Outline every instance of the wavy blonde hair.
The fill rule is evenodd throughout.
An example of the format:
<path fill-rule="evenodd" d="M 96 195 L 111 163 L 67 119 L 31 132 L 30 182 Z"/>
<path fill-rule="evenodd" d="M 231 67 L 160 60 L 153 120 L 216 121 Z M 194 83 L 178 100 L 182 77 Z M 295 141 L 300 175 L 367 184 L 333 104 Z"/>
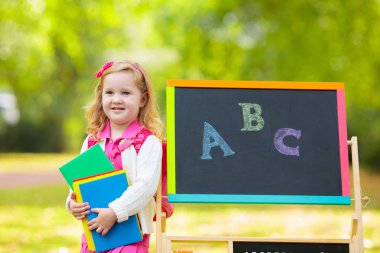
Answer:
<path fill-rule="evenodd" d="M 106 75 L 116 72 L 127 71 L 133 74 L 136 87 L 141 91 L 141 94 L 146 94 L 147 100 L 144 106 L 140 110 L 138 116 L 139 122 L 161 140 L 162 140 L 163 124 L 159 116 L 158 108 L 154 98 L 152 85 L 144 69 L 137 63 L 125 60 L 113 62 L 112 66 L 106 69 L 101 75 L 98 83 L 95 89 L 95 97 L 86 110 L 86 114 L 88 122 L 88 126 L 87 130 L 88 134 L 97 140 L 99 140 L 99 134 L 104 127 L 108 119 L 103 110 L 102 103 L 103 80 Z"/>

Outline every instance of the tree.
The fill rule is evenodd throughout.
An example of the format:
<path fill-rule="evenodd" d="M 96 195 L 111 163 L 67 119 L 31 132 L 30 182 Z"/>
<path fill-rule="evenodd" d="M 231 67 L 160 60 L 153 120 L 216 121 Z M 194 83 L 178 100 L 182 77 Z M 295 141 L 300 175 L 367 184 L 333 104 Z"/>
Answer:
<path fill-rule="evenodd" d="M 164 90 L 167 79 L 277 80 L 282 81 L 345 81 L 349 137 L 355 135 L 359 137 L 361 161 L 378 167 L 380 147 L 380 99 L 377 81 L 380 57 L 380 18 L 378 4 L 376 0 L 360 1 L 311 1 L 280 1 L 276 0 L 244 1 L 199 0 L 183 1 L 144 0 L 140 1 L 69 1 L 47 0 L 33 1 L 2 1 L 0 11 L 0 31 L 2 35 L 0 46 L 0 87 L 8 87 L 17 95 L 22 119 L 17 128 L 0 128 L 0 142 L 4 141 L 6 137 L 13 146 L 0 147 L 5 150 L 44 151 L 60 151 L 73 148 L 77 149 L 84 134 L 85 123 L 82 108 L 91 96 L 96 81 L 92 76 L 106 60 L 124 58 L 135 59 L 148 69 L 159 96 L 164 117 Z M 35 145 L 35 138 L 41 139 L 41 144 Z M 24 140 L 30 140 L 27 146 Z"/>

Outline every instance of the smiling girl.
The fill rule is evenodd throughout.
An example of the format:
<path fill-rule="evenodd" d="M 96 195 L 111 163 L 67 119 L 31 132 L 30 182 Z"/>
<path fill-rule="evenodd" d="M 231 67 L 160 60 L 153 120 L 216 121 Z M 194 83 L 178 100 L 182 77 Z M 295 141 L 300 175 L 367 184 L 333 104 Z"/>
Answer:
<path fill-rule="evenodd" d="M 95 89 L 95 98 L 87 109 L 88 123 L 88 135 L 83 144 L 81 153 L 98 142 L 116 169 L 124 169 L 127 173 L 130 185 L 120 197 L 109 203 L 108 208 L 90 207 L 88 203 L 77 203 L 75 193 L 70 192 L 66 203 L 68 209 L 76 219 L 82 220 L 91 212 L 99 213 L 97 217 L 88 223 L 89 230 L 94 230 L 103 236 L 107 234 L 116 222 L 121 222 L 127 220 L 129 216 L 137 214 L 140 222 L 143 238 L 141 242 L 116 248 L 108 251 L 114 253 L 121 252 L 125 253 L 134 252 L 149 252 L 149 238 L 153 230 L 153 218 L 155 214 L 155 205 L 154 196 L 158 186 L 161 170 L 162 148 L 160 141 L 162 137 L 162 125 L 153 96 L 153 90 L 145 72 L 139 64 L 129 61 L 106 62 L 97 74 L 99 81 Z M 144 139 L 142 146 L 126 145 L 126 141 L 143 135 Z M 89 253 L 88 246 L 83 234 L 81 252 Z"/>

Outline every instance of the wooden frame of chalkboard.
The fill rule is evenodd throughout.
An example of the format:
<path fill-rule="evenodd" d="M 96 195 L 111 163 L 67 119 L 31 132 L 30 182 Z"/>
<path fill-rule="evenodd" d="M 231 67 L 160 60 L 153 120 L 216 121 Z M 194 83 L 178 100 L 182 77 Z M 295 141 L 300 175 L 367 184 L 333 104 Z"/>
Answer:
<path fill-rule="evenodd" d="M 344 87 L 344 83 L 298 82 L 219 81 L 211 80 L 169 80 L 167 87 L 168 188 L 169 201 L 175 203 L 246 203 L 291 204 L 350 204 L 349 172 Z"/>
<path fill-rule="evenodd" d="M 351 220 L 351 231 L 347 239 L 315 238 L 288 238 L 256 237 L 234 236 L 166 236 L 166 215 L 161 210 L 162 205 L 161 200 L 162 196 L 161 191 L 161 180 L 158 187 L 156 199 L 157 199 L 156 214 L 162 214 L 160 215 L 156 215 L 156 253 L 172 252 L 172 243 L 204 243 L 225 242 L 228 246 L 228 253 L 235 253 L 234 244 L 248 242 L 262 242 L 271 247 L 272 243 L 302 244 L 309 243 L 314 244 L 316 243 L 330 247 L 329 244 L 338 244 L 345 245 L 349 244 L 349 253 L 364 253 L 363 239 L 362 216 L 362 200 L 368 200 L 368 197 L 362 198 L 361 191 L 359 167 L 358 144 L 358 140 L 356 135 L 346 142 L 351 148 L 353 187 L 355 211 Z M 338 249 L 338 253 L 343 251 Z"/>

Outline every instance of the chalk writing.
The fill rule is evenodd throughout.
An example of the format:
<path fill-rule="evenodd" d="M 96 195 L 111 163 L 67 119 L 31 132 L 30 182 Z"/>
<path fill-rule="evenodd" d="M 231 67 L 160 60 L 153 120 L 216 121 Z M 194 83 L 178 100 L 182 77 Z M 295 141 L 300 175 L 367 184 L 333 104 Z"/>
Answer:
<path fill-rule="evenodd" d="M 239 103 L 239 106 L 241 106 L 243 111 L 244 126 L 245 127 L 240 130 L 243 131 L 259 131 L 263 129 L 264 125 L 264 120 L 261 116 L 262 112 L 261 107 L 259 104 L 249 103 Z M 251 109 L 254 109 L 255 113 L 251 114 Z M 255 120 L 256 124 L 252 126 L 252 121 L 253 123 Z"/>
<path fill-rule="evenodd" d="M 212 127 L 212 125 L 204 121 L 203 147 L 203 150 L 201 158 L 203 160 L 211 160 L 212 158 L 210 154 L 210 152 L 211 148 L 219 146 L 222 150 L 224 152 L 224 156 L 229 156 L 235 154 L 235 153 L 216 130 Z M 211 138 L 215 139 L 213 140 L 215 141 L 211 142 Z"/>
<path fill-rule="evenodd" d="M 292 156 L 299 156 L 299 146 L 293 147 L 286 146 L 284 143 L 284 138 L 288 136 L 293 136 L 297 138 L 297 140 L 299 140 L 301 136 L 301 131 L 290 128 L 281 128 L 275 133 L 274 138 L 274 145 L 277 150 L 281 153 L 285 155 Z"/>

